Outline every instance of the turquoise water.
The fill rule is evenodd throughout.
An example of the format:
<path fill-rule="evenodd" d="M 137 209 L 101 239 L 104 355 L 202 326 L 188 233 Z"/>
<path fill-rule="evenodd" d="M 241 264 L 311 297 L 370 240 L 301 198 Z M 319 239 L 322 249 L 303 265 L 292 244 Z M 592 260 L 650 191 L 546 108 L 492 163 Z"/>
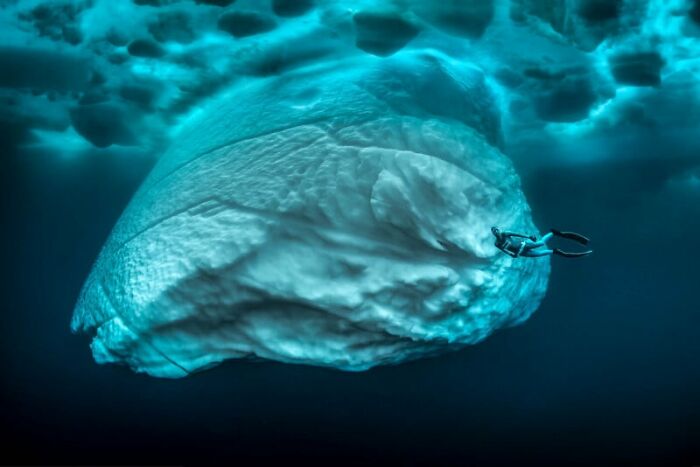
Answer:
<path fill-rule="evenodd" d="M 2 149 L 3 291 L 3 420 L 12 428 L 5 460 L 38 463 L 189 463 L 274 459 L 402 461 L 406 463 L 681 465 L 698 464 L 698 345 L 697 253 L 694 246 L 700 224 L 700 151 L 698 117 L 698 2 L 505 1 L 462 3 L 438 8 L 434 2 L 236 2 L 225 6 L 171 2 L 0 2 L 3 24 L 0 40 L 0 145 Z M 354 373 L 285 363 L 236 361 L 178 380 L 155 379 L 116 365 L 96 365 L 89 351 L 90 336 L 71 334 L 69 324 L 78 295 L 100 251 L 130 199 L 173 140 L 216 101 L 260 80 L 282 80 L 294 73 L 322 74 L 348 66 L 348 76 L 369 62 L 383 63 L 410 51 L 430 53 L 481 72 L 495 101 L 492 108 L 446 113 L 452 89 L 428 85 L 410 95 L 409 108 L 475 129 L 512 160 L 537 227 L 578 230 L 593 239 L 594 255 L 577 262 L 554 257 L 546 294 L 538 310 L 521 326 L 499 331 L 479 344 L 436 357 Z M 304 107 L 314 96 L 301 94 L 292 104 Z"/>

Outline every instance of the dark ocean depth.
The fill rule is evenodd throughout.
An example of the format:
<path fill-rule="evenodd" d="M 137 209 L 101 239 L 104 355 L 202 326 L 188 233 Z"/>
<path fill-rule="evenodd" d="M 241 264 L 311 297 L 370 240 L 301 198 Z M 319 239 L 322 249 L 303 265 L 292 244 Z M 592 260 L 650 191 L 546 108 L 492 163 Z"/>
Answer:
<path fill-rule="evenodd" d="M 522 325 L 498 331 L 482 343 L 446 355 L 357 373 L 270 362 L 232 361 L 176 381 L 136 374 L 124 366 L 95 364 L 89 349 L 90 336 L 71 334 L 70 320 L 79 292 L 101 248 L 124 208 L 157 160 L 157 153 L 91 147 L 64 153 L 59 146 L 30 145 L 32 124 L 10 113 L 0 119 L 1 264 L 0 409 L 3 431 L 0 464 L 258 464 L 269 460 L 279 464 L 302 460 L 326 463 L 457 465 L 626 465 L 692 466 L 700 464 L 700 249 L 700 126 L 690 119 L 684 128 L 663 122 L 682 120 L 691 101 L 673 96 L 669 105 L 657 106 L 658 100 L 640 98 L 635 108 L 661 122 L 652 126 L 629 124 L 577 139 L 572 159 L 545 144 L 523 144 L 508 151 L 519 174 L 537 227 L 581 231 L 591 238 L 594 255 L 575 261 L 554 257 L 547 295 L 537 312 Z M 671 113 L 675 118 L 664 120 L 657 112 Z"/>

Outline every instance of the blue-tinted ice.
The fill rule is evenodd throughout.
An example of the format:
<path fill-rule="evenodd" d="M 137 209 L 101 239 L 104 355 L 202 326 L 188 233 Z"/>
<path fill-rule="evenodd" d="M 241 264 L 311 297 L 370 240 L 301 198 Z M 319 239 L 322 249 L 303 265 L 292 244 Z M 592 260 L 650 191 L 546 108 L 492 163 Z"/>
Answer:
<path fill-rule="evenodd" d="M 522 322 L 536 309 L 546 291 L 549 259 L 513 261 L 494 250 L 489 230 L 492 225 L 537 234 L 509 155 L 522 167 L 552 164 L 584 164 L 602 157 L 628 157 L 624 138 L 662 125 L 681 131 L 698 121 L 700 22 L 699 0 L 493 0 L 475 1 L 391 0 L 126 0 L 62 1 L 0 1 L 0 115 L 18 128 L 18 139 L 68 155 L 94 149 L 163 155 L 116 226 L 85 285 L 73 317 L 72 328 L 95 336 L 91 347 L 98 362 L 120 362 L 155 376 L 178 377 L 231 358 L 254 357 L 356 370 L 447 351 L 482 340 L 498 328 Z"/>

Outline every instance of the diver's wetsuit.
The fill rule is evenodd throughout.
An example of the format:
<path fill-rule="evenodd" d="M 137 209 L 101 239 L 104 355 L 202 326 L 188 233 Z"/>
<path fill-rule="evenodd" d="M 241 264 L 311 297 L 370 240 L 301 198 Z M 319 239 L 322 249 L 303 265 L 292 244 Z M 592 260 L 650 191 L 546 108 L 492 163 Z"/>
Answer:
<path fill-rule="evenodd" d="M 520 256 L 527 257 L 535 257 L 548 256 L 554 254 L 565 257 L 578 257 L 585 256 L 592 253 L 592 250 L 581 252 L 566 252 L 559 249 L 549 249 L 545 243 L 555 235 L 564 238 L 570 239 L 584 245 L 588 243 L 588 238 L 574 232 L 563 232 L 553 229 L 538 241 L 535 236 L 530 236 L 508 231 L 501 232 L 493 226 L 492 231 L 496 239 L 495 246 L 505 253 L 515 258 Z"/>

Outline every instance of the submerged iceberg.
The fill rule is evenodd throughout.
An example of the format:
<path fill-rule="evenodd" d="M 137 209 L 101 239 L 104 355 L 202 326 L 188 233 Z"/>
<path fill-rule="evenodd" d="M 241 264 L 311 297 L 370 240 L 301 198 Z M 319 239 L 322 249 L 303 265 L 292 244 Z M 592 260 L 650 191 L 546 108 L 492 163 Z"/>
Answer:
<path fill-rule="evenodd" d="M 403 51 L 386 58 L 371 55 L 325 63 L 279 77 L 244 82 L 210 104 L 185 127 L 132 200 L 104 248 L 84 288 L 72 322 L 73 329 L 94 332 L 92 349 L 97 362 L 124 362 L 136 370 L 163 377 L 179 377 L 233 358 L 253 357 L 356 371 L 433 354 L 481 341 L 498 328 L 522 322 L 537 308 L 547 287 L 549 259 L 518 261 L 496 252 L 489 229 L 493 225 L 536 232 L 519 180 L 509 160 L 499 151 L 500 117 L 487 81 L 479 69 L 453 61 L 435 51 Z"/>
<path fill-rule="evenodd" d="M 524 170 L 644 156 L 629 151 L 628 141 L 644 139 L 661 127 L 695 136 L 700 117 L 700 0 L 189 0 L 0 0 L 0 120 L 9 124 L 17 144 L 70 157 L 91 157 L 95 154 L 163 155 L 114 230 L 81 294 L 71 328 L 94 335 L 92 349 L 99 362 L 122 362 L 153 375 L 177 377 L 230 358 L 255 357 L 357 370 L 432 354 L 480 341 L 498 328 L 523 321 L 536 309 L 546 288 L 549 260 L 515 261 L 495 251 L 488 231 L 491 225 L 536 233 L 508 155 Z"/>

